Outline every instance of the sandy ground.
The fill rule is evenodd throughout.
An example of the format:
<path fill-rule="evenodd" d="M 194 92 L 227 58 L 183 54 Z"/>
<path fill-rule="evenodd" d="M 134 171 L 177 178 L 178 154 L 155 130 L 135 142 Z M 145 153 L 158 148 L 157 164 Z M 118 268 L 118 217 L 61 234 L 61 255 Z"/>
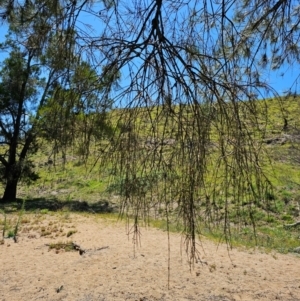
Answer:
<path fill-rule="evenodd" d="M 27 224 L 23 224 L 18 244 L 7 238 L 4 245 L 0 245 L 0 301 L 37 300 L 73 300 L 78 301 L 107 300 L 135 300 L 139 301 L 158 300 L 209 300 L 213 301 L 242 300 L 300 300 L 300 258 L 295 255 L 267 254 L 252 250 L 232 250 L 228 253 L 226 245 L 218 245 L 206 240 L 202 241 L 204 251 L 200 250 L 203 263 L 196 263 L 191 272 L 185 255 L 181 255 L 180 248 L 181 236 L 176 234 L 171 234 L 171 252 L 170 289 L 168 289 L 168 249 L 166 232 L 154 229 L 141 229 L 141 246 L 134 252 L 131 236 L 126 235 L 125 223 L 117 223 L 99 218 L 73 214 L 64 221 L 62 217 L 45 215 L 34 222 L 34 217 L 27 218 Z M 50 250 L 47 244 L 60 241 L 66 241 L 70 239 L 88 251 L 82 255 L 75 251 L 69 252 Z M 40 223 L 39 227 L 44 226 L 44 230 L 50 226 L 52 230 L 58 225 L 63 236 L 57 237 L 41 236 L 39 231 L 32 226 Z M 67 239 L 65 234 L 70 228 L 78 231 Z"/>

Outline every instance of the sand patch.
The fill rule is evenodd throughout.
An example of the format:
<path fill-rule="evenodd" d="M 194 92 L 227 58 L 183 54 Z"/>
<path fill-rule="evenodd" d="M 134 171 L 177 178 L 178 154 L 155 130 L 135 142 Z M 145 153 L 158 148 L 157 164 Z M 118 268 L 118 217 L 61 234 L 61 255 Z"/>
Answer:
<path fill-rule="evenodd" d="M 218 245 L 206 240 L 202 242 L 204 250 L 201 255 L 202 263 L 197 263 L 191 272 L 184 253 L 181 257 L 180 245 L 181 237 L 177 234 L 171 234 L 171 270 L 170 289 L 167 288 L 168 249 L 166 232 L 154 229 L 141 229 L 141 246 L 134 251 L 132 239 L 126 235 L 125 225 L 121 223 L 117 224 L 97 218 L 72 214 L 68 219 L 69 228 L 76 228 L 76 232 L 70 237 L 49 237 L 29 232 L 20 234 L 18 243 L 6 239 L 4 245 L 0 245 L 0 297 L 0 301 L 37 300 L 70 300 L 74 301 L 123 300 L 136 300 L 140 301 L 157 300 L 212 300 L 216 301 L 239 300 L 300 300 L 300 258 L 295 255 L 267 254 L 256 251 L 245 251 L 233 250 L 228 253 L 226 245 Z M 78 251 L 70 252 L 50 250 L 47 244 L 55 242 L 72 240 L 88 251 L 80 256 Z M 66 227 L 56 216 L 47 217 L 52 225 L 59 224 L 62 228 Z"/>

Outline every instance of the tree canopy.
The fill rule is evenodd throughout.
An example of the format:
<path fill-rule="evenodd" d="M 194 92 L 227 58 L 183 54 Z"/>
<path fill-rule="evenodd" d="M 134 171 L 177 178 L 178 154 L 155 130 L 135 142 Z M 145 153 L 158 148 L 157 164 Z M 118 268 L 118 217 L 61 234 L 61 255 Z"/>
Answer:
<path fill-rule="evenodd" d="M 212 214 L 217 214 L 218 200 L 222 200 L 225 209 L 221 218 L 225 234 L 230 233 L 229 202 L 235 202 L 238 209 L 244 198 L 252 200 L 248 212 L 251 220 L 253 206 L 266 200 L 265 195 L 270 188 L 270 184 L 261 167 L 263 150 L 259 137 L 264 137 L 264 120 L 269 116 L 266 108 L 258 100 L 268 97 L 280 96 L 268 80 L 269 73 L 299 65 L 299 35 L 300 7 L 297 0 L 270 0 L 266 1 L 246 0 L 173 1 L 169 0 L 123 1 L 119 0 L 87 1 L 53 1 L 47 10 L 48 1 L 42 0 L 20 2 L 11 0 L 0 2 L 3 17 L 23 37 L 28 36 L 28 29 L 21 26 L 28 20 L 34 20 L 30 29 L 33 33 L 22 43 L 36 53 L 47 58 L 49 64 L 63 72 L 69 70 L 74 60 L 73 52 L 83 58 L 96 70 L 102 69 L 99 78 L 106 81 L 105 93 L 113 98 L 113 105 L 128 109 L 122 111 L 121 121 L 125 130 L 117 131 L 108 154 L 113 161 L 122 183 L 123 210 L 136 216 L 135 227 L 139 222 L 139 217 L 146 217 L 154 203 L 161 203 L 167 215 L 172 205 L 176 207 L 187 238 L 186 245 L 193 259 L 196 253 L 195 235 L 202 231 L 198 226 L 199 218 L 203 215 L 202 204 L 205 208 L 205 218 L 209 219 Z M 51 53 L 51 47 L 44 47 L 56 38 L 60 56 L 46 55 L 45 49 Z M 151 132 L 144 134 L 140 120 L 141 107 L 143 109 L 144 119 L 151 124 Z M 141 151 L 141 137 L 153 141 L 154 147 Z M 120 85 L 112 94 L 111 85 L 115 74 L 121 74 Z M 288 89 L 289 93 L 297 92 L 298 77 Z"/>
<path fill-rule="evenodd" d="M 13 1 L 0 3 L 6 8 L 1 18 L 8 20 L 9 29 L 5 40 L 0 46 L 1 50 L 8 53 L 8 57 L 3 60 L 0 73 L 0 135 L 1 147 L 0 152 L 1 176 L 5 189 L 2 201 L 11 201 L 16 199 L 18 182 L 22 179 L 35 180 L 37 176 L 34 171 L 33 164 L 30 160 L 30 155 L 38 150 L 38 138 L 44 138 L 55 142 L 55 146 L 64 152 L 65 147 L 70 144 L 75 135 L 75 122 L 81 118 L 86 127 L 86 131 L 88 139 L 98 131 L 97 136 L 101 130 L 97 125 L 87 127 L 91 123 L 92 115 L 102 120 L 102 130 L 105 123 L 105 111 L 109 106 L 109 100 L 105 93 L 106 85 L 103 80 L 99 80 L 97 70 L 91 67 L 76 51 L 75 30 L 70 27 L 64 29 L 66 22 L 64 11 L 69 10 L 54 2 L 36 2 L 26 1 L 20 5 L 14 5 Z M 88 146 L 86 138 L 84 143 Z M 91 131 L 94 127 L 98 130 Z"/>

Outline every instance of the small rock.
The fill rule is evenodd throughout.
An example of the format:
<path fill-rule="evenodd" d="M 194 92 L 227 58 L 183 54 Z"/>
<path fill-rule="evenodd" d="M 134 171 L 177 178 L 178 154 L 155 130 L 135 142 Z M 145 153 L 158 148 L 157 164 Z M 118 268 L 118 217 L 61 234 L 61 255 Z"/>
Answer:
<path fill-rule="evenodd" d="M 298 253 L 300 254 L 300 246 L 294 249 L 293 248 L 293 252 Z"/>

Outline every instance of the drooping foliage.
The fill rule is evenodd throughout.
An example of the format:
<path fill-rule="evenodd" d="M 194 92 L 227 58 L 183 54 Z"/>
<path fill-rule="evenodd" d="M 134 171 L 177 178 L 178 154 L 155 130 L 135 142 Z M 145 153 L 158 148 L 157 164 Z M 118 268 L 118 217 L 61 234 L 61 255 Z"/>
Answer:
<path fill-rule="evenodd" d="M 264 150 L 261 138 L 265 135 L 268 110 L 259 100 L 268 97 L 279 97 L 275 87 L 268 82 L 268 74 L 274 70 L 278 72 L 299 63 L 299 6 L 296 1 L 167 1 L 155 0 L 141 2 L 115 1 L 112 6 L 105 4 L 98 17 L 101 27 L 97 36 L 91 35 L 88 40 L 91 59 L 108 64 L 110 68 L 120 70 L 125 75 L 122 88 L 113 100 L 127 109 L 121 112 L 122 131 L 109 154 L 115 161 L 122 197 L 122 210 L 135 216 L 135 230 L 141 217 L 147 219 L 158 205 L 169 219 L 169 213 L 175 210 L 178 222 L 183 225 L 183 231 L 186 236 L 186 247 L 192 259 L 197 255 L 196 234 L 201 232 L 203 224 L 220 223 L 227 239 L 230 235 L 230 226 L 238 223 L 251 224 L 255 227 L 255 211 L 258 206 L 268 207 L 266 197 L 271 186 L 264 172 Z M 297 87 L 295 81 L 287 90 L 292 93 Z"/>
<path fill-rule="evenodd" d="M 176 210 L 178 222 L 183 223 L 187 249 L 192 259 L 197 254 L 195 235 L 201 231 L 201 222 L 216 220 L 223 226 L 227 237 L 230 233 L 230 225 L 234 222 L 230 213 L 233 207 L 239 216 L 248 216 L 247 221 L 255 224 L 254 214 L 256 206 L 264 206 L 270 185 L 263 168 L 263 148 L 259 138 L 264 136 L 268 110 L 258 100 L 267 97 L 279 96 L 268 80 L 270 72 L 282 72 L 299 64 L 299 38 L 300 6 L 296 0 L 278 0 L 258 1 L 254 0 L 196 1 L 149 0 L 145 1 L 54 1 L 50 21 L 67 34 L 76 32 L 74 42 L 71 47 L 67 38 L 61 53 L 74 47 L 96 68 L 104 65 L 101 78 L 109 79 L 114 73 L 122 75 L 120 87 L 113 93 L 113 105 L 127 109 L 118 111 L 120 130 L 115 132 L 117 136 L 110 140 L 111 148 L 107 153 L 115 168 L 114 172 L 118 178 L 122 196 L 122 210 L 134 215 L 136 230 L 141 217 L 146 218 L 157 205 L 163 208 L 168 218 L 170 210 Z M 16 1 L 2 1 L 3 14 L 9 22 L 13 21 L 17 11 L 24 7 Z M 291 93 L 297 89 L 298 77 L 287 90 Z M 44 1 L 35 1 L 39 12 L 43 12 Z M 64 57 L 68 65 L 72 60 L 68 52 Z M 46 36 L 40 26 L 40 36 Z M 242 204 L 245 200 L 248 205 L 246 209 Z M 47 42 L 41 38 L 40 46 Z M 63 90 L 62 95 L 70 92 Z"/>

